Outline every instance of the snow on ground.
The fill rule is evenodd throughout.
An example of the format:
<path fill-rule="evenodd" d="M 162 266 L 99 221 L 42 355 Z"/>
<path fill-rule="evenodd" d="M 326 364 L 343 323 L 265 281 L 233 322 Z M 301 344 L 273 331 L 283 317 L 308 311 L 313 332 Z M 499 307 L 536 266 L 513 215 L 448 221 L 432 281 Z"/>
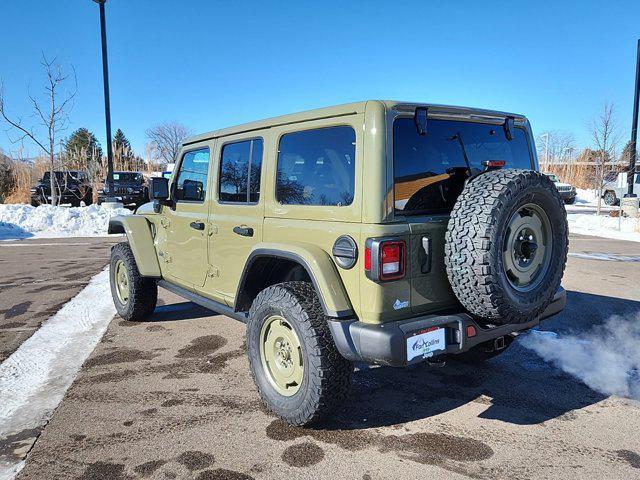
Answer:
<path fill-rule="evenodd" d="M 638 219 L 612 217 L 608 215 L 598 215 L 594 213 L 568 213 L 567 216 L 570 232 L 575 234 L 588 235 L 631 241 L 640 242 L 640 224 Z"/>
<path fill-rule="evenodd" d="M 42 427 L 48 420 L 70 386 L 83 363 L 96 346 L 116 312 L 110 295 L 105 295 L 109 290 L 109 273 L 107 269 L 93 277 L 86 287 L 49 319 L 7 359 L 0 366 L 0 440 L 24 430 Z M 22 462 L 11 464 L 3 462 L 0 466 L 0 478 L 10 478 L 22 467 Z"/>
<path fill-rule="evenodd" d="M 623 240 L 640 242 L 640 219 L 612 217 L 608 214 L 612 211 L 618 211 L 620 207 L 606 207 L 602 201 L 600 216 L 596 210 L 598 198 L 596 190 L 577 189 L 577 196 L 575 205 L 566 205 L 569 228 L 571 233 Z"/>
<path fill-rule="evenodd" d="M 23 204 L 0 205 L 0 240 L 37 237 L 41 238 L 102 236 L 107 234 L 108 221 L 113 215 L 132 214 L 129 210 L 122 208 L 113 209 L 102 206 L 94 205 L 87 207 L 68 207 L 45 205 L 35 207 Z"/>

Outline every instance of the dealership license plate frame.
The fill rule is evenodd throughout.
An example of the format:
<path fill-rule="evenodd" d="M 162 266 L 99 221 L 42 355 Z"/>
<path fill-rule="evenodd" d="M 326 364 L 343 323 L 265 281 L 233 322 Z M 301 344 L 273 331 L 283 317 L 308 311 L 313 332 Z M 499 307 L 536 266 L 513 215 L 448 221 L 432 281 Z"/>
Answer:
<path fill-rule="evenodd" d="M 408 363 L 417 358 L 428 358 L 433 356 L 439 352 L 444 352 L 446 349 L 446 327 L 434 327 L 424 331 L 420 331 L 406 338 L 406 356 Z"/>

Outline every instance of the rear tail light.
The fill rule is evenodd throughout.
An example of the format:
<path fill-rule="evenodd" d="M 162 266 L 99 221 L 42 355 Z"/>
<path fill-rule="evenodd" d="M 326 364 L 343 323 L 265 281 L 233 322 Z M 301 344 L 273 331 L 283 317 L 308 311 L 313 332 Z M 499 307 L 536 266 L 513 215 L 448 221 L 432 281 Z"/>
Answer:
<path fill-rule="evenodd" d="M 377 281 L 386 281 L 402 279 L 405 275 L 406 269 L 406 242 L 403 240 L 386 240 L 368 239 L 364 254 L 364 267 L 366 275 L 372 280 Z"/>

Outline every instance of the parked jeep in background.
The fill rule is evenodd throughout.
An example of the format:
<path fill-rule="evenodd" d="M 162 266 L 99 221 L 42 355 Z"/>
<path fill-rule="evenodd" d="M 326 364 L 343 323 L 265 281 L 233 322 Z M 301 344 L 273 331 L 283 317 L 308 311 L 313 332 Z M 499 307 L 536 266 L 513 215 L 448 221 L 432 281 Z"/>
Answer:
<path fill-rule="evenodd" d="M 153 202 L 140 207 L 135 215 L 112 217 L 108 233 L 126 233 L 129 241 L 114 246 L 110 262 L 111 291 L 117 311 L 125 320 L 143 321 L 155 311 L 158 285 L 198 304 L 247 323 L 247 349 L 252 376 L 265 405 L 291 425 L 306 425 L 320 420 L 347 398 L 354 361 L 401 367 L 441 356 L 476 363 L 502 353 L 518 334 L 563 309 L 567 298 L 561 284 L 568 247 L 568 230 L 563 200 L 549 178 L 539 172 L 530 126 L 525 116 L 487 110 L 385 101 L 370 101 L 308 111 L 211 132 L 186 139 L 171 179 L 151 178 L 150 193 Z"/>
<path fill-rule="evenodd" d="M 575 187 L 570 184 L 560 182 L 557 175 L 550 173 L 545 174 L 549 177 L 554 184 L 560 194 L 561 197 L 566 204 L 574 204 L 577 195 Z"/>
<path fill-rule="evenodd" d="M 605 176 L 605 182 L 602 191 L 602 197 L 606 205 L 611 206 L 618 205 L 620 201 L 628 191 L 628 172 L 623 172 L 619 173 L 615 172 L 611 172 Z M 637 193 L 640 188 L 640 174 L 636 173 L 634 180 L 634 191 Z"/>
<path fill-rule="evenodd" d="M 105 178 L 103 187 L 99 192 L 97 203 L 101 204 L 109 197 L 116 199 L 124 205 L 132 205 L 139 206 L 149 201 L 148 191 L 148 187 L 143 175 L 138 172 L 117 171 L 113 173 L 113 192 L 109 191 L 109 187 Z"/>
<path fill-rule="evenodd" d="M 59 199 L 59 204 L 70 204 L 75 207 L 79 207 L 83 200 L 86 206 L 93 204 L 93 190 L 87 173 L 82 171 L 73 170 L 71 171 L 55 171 L 56 192 Z M 51 193 L 50 172 L 47 171 L 34 187 L 31 188 L 31 205 L 34 206 L 51 203 Z"/>

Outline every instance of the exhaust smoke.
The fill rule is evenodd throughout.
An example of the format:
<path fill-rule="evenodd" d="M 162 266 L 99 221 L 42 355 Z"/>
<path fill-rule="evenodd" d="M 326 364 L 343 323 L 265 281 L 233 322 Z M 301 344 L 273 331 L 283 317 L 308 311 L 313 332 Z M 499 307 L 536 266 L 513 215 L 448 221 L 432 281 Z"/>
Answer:
<path fill-rule="evenodd" d="M 520 344 L 534 351 L 543 359 L 579 379 L 592 389 L 604 394 L 621 396 L 640 400 L 640 313 L 626 317 L 612 316 L 604 323 L 580 335 L 560 335 L 553 332 L 534 330 L 520 337 Z"/>

